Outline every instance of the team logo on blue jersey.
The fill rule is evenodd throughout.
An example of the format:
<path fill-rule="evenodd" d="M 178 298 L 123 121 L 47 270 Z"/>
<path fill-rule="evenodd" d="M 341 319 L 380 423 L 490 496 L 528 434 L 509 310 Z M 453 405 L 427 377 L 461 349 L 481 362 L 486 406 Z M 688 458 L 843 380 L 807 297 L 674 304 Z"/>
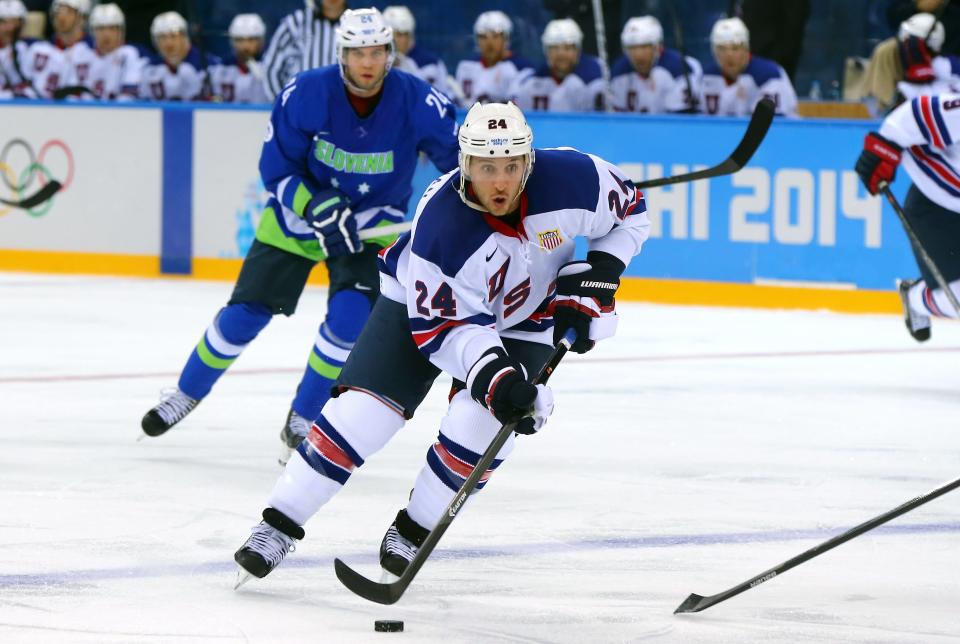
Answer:
<path fill-rule="evenodd" d="M 559 229 L 553 229 L 538 233 L 539 246 L 544 250 L 551 251 L 559 247 L 563 243 L 563 239 Z"/>
<path fill-rule="evenodd" d="M 394 166 L 393 150 L 364 153 L 353 153 L 337 147 L 332 143 L 323 139 L 317 139 L 315 145 L 314 156 L 320 162 L 338 172 L 361 174 L 383 174 L 393 172 Z"/>

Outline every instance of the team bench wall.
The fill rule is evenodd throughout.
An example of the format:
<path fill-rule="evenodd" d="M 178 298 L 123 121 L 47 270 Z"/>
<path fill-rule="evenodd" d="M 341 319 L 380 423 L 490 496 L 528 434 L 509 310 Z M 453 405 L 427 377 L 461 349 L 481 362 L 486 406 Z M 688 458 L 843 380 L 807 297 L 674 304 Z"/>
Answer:
<path fill-rule="evenodd" d="M 256 172 L 259 150 L 268 115 L 265 109 L 186 104 L 109 106 L 0 102 L 0 199 L 15 200 L 32 193 L 50 176 L 67 185 L 53 200 L 29 211 L 0 204 L 0 270 L 151 276 L 180 275 L 209 279 L 234 280 L 267 196 Z M 894 278 L 917 273 L 905 237 L 888 205 L 865 194 L 851 168 L 872 122 L 831 120 L 777 120 L 749 167 L 734 176 L 649 190 L 646 194 L 652 225 L 651 240 L 629 268 L 621 297 L 658 302 L 816 308 L 856 311 L 895 311 Z M 720 162 L 735 148 L 747 123 L 742 118 L 529 114 L 537 147 L 570 146 L 597 154 L 621 165 L 635 180 L 685 172 Z M 417 196 L 437 172 L 425 164 L 417 171 L 411 212 Z M 903 197 L 909 184 L 902 172 L 894 191 Z M 323 270 L 317 270 L 313 280 L 324 282 Z"/>

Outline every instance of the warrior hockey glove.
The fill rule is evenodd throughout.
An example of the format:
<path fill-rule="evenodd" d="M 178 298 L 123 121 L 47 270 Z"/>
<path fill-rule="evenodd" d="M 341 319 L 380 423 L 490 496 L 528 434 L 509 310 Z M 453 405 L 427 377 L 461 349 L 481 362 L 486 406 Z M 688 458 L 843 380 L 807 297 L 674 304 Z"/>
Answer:
<path fill-rule="evenodd" d="M 570 328 L 576 329 L 577 339 L 570 349 L 577 353 L 584 353 L 592 349 L 597 341 L 614 335 L 617 321 L 614 296 L 619 285 L 619 277 L 625 269 L 624 264 L 614 256 L 598 251 L 591 251 L 586 261 L 574 261 L 561 266 L 557 279 L 557 295 L 554 304 L 554 344 L 558 343 Z"/>
<path fill-rule="evenodd" d="M 898 43 L 899 53 L 904 72 L 905 80 L 911 83 L 931 83 L 935 78 L 932 56 L 924 39 L 917 36 L 910 36 Z"/>
<path fill-rule="evenodd" d="M 533 434 L 542 428 L 554 407 L 553 392 L 545 385 L 533 385 L 526 380 L 524 368 L 518 361 L 508 356 L 503 349 L 497 348 L 486 351 L 473 366 L 468 374 L 466 384 L 471 396 L 479 403 L 488 409 L 501 423 L 517 422 L 514 432 L 521 434 Z"/>
<path fill-rule="evenodd" d="M 898 144 L 883 137 L 874 131 L 866 135 L 863 150 L 855 165 L 855 169 L 870 194 L 876 195 L 879 190 L 879 184 L 882 180 L 890 184 L 894 180 L 896 169 L 901 159 L 902 148 Z"/>
<path fill-rule="evenodd" d="M 309 225 L 313 228 L 322 250 L 328 259 L 362 252 L 363 246 L 358 236 L 357 225 L 350 208 L 347 196 L 335 189 L 326 189 L 313 196 L 304 209 L 304 216 Z"/>

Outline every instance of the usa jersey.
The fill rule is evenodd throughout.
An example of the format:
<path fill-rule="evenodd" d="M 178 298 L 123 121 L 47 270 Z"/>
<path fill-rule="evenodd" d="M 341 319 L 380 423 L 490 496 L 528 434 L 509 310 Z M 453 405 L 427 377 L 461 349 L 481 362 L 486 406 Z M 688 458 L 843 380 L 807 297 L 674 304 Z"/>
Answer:
<path fill-rule="evenodd" d="M 611 74 L 611 92 L 613 109 L 620 112 L 663 113 L 697 111 L 697 107 L 701 102 L 701 89 L 703 70 L 699 62 L 691 57 L 682 57 L 680 53 L 671 49 L 664 49 L 647 78 L 642 77 L 634 68 L 626 56 L 622 56 L 614 63 Z"/>
<path fill-rule="evenodd" d="M 62 51 L 66 66 L 66 76 L 61 85 L 68 87 L 90 87 L 89 79 L 92 68 L 96 64 L 97 56 L 92 40 L 88 36 L 67 47 L 57 39 L 52 43 Z"/>
<path fill-rule="evenodd" d="M 751 56 L 750 62 L 742 74 L 733 83 L 728 83 L 715 62 L 711 62 L 704 70 L 702 85 L 703 99 L 702 112 L 713 115 L 743 116 L 751 114 L 755 106 L 762 98 L 768 97 L 775 103 L 777 115 L 796 116 L 797 106 L 797 97 L 789 78 L 781 66 L 770 60 L 756 56 Z"/>
<path fill-rule="evenodd" d="M 186 57 L 174 70 L 159 56 L 153 56 L 144 67 L 139 94 L 141 99 L 160 101 L 182 101 L 203 100 L 210 97 L 210 89 L 209 66 L 219 65 L 219 58 L 208 54 L 205 58 L 196 48 L 191 48 Z"/>
<path fill-rule="evenodd" d="M 568 149 L 537 149 L 535 166 L 520 200 L 521 217 L 516 230 L 498 219 L 464 203 L 456 189 L 461 177 L 458 169 L 433 182 L 419 202 L 412 230 L 380 254 L 381 294 L 407 306 L 412 335 L 421 352 L 438 367 L 458 380 L 466 380 L 467 371 L 486 350 L 502 346 L 501 336 L 552 345 L 552 304 L 556 295 L 556 279 L 559 268 L 574 257 L 576 237 L 588 238 L 589 249 L 609 253 L 628 265 L 648 236 L 649 223 L 642 195 L 616 166 L 596 157 Z"/>
<path fill-rule="evenodd" d="M 398 55 L 395 68 L 412 74 L 428 83 L 449 97 L 453 96 L 448 80 L 447 68 L 442 60 L 431 52 L 425 50 L 416 43 L 405 55 Z"/>
<path fill-rule="evenodd" d="M 582 111 L 600 111 L 604 109 L 606 86 L 606 71 L 600 58 L 581 54 L 577 67 L 560 82 L 555 79 L 547 65 L 542 66 L 534 74 L 520 76 L 514 83 L 510 97 L 521 110 L 535 110 L 561 112 Z"/>
<path fill-rule="evenodd" d="M 257 60 L 251 63 L 240 63 L 234 56 L 230 56 L 217 65 L 212 67 L 210 72 L 214 95 L 218 96 L 223 102 L 256 104 L 270 102 L 267 96 L 262 69 Z"/>
<path fill-rule="evenodd" d="M 142 52 L 132 45 L 122 45 L 109 53 L 98 55 L 92 66 L 86 86 L 90 89 L 93 95 L 99 99 L 128 101 L 136 99 L 142 82 L 143 69 L 147 62 Z"/>
<path fill-rule="evenodd" d="M 918 189 L 931 200 L 949 210 L 960 213 L 960 150 L 957 145 L 960 135 L 960 93 L 949 93 L 936 96 L 921 96 L 901 104 L 885 118 L 879 131 L 881 135 L 904 147 L 903 166 Z"/>
<path fill-rule="evenodd" d="M 402 221 L 412 192 L 411 183 L 419 152 L 424 152 L 442 173 L 457 166 L 458 148 L 454 107 L 446 96 L 420 79 L 399 70 L 391 70 L 385 77 L 379 102 L 369 116 L 360 118 L 349 102 L 338 64 L 300 73 L 286 87 L 275 101 L 260 159 L 260 171 L 264 184 L 271 195 L 255 235 L 262 242 L 315 260 L 322 258 L 318 240 L 302 214 L 308 201 L 318 190 L 336 188 L 349 197 L 354 217 L 360 229 Z"/>
<path fill-rule="evenodd" d="M 0 68 L 11 93 L 16 96 L 28 98 L 52 98 L 55 90 L 62 86 L 67 72 L 66 61 L 61 51 L 50 42 L 30 39 L 20 39 L 0 50 Z"/>
<path fill-rule="evenodd" d="M 489 67 L 485 66 L 478 54 L 471 59 L 460 61 L 456 69 L 455 78 L 462 90 L 466 106 L 471 106 L 476 102 L 506 102 L 510 97 L 511 90 L 519 78 L 533 73 L 533 67 L 522 58 L 513 55 Z"/>

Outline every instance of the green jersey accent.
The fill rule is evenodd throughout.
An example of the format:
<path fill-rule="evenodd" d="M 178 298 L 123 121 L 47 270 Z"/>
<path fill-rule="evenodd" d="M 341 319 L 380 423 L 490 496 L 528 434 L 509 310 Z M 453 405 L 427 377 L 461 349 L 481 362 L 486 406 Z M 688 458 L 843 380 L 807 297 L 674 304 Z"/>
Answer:
<path fill-rule="evenodd" d="M 272 207 L 267 207 L 262 214 L 256 233 L 256 239 L 260 242 L 316 262 L 323 261 L 326 257 L 316 239 L 302 240 L 287 236 L 278 222 L 278 216 Z M 400 235 L 396 234 L 388 234 L 364 240 L 365 243 L 386 247 L 393 243 Z M 383 220 L 371 229 L 394 224 L 395 222 Z"/>

